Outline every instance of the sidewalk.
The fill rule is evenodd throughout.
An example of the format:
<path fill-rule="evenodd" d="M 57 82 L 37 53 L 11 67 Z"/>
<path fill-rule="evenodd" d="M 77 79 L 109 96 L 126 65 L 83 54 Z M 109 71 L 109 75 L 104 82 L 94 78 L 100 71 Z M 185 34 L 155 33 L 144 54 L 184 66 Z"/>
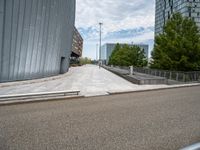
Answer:
<path fill-rule="evenodd" d="M 80 67 L 70 68 L 69 72 L 64 75 L 59 77 L 60 78 L 54 78 L 53 80 L 41 79 L 37 80 L 27 81 L 26 84 L 21 84 L 21 82 L 17 82 L 20 84 L 14 83 L 16 84 L 7 83 L 9 84 L 8 88 L 4 82 L 2 87 L 0 83 L 0 95 L 4 95 L 23 94 L 32 93 L 49 92 L 62 91 L 79 90 L 81 95 L 86 96 L 91 96 L 106 95 L 109 93 L 116 93 L 132 91 L 149 90 L 163 88 L 177 87 L 182 86 L 186 86 L 184 85 L 175 85 L 171 86 L 167 85 L 139 85 L 133 84 L 118 76 L 102 68 L 100 70 L 99 67 L 94 65 L 87 65 Z M 191 84 L 194 85 L 199 85 L 197 84 Z"/>

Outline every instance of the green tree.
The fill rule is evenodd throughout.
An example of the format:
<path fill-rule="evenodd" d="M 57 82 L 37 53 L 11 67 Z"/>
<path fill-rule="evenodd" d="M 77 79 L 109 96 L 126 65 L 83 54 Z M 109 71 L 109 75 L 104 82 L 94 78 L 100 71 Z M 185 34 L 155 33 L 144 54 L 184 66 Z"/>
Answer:
<path fill-rule="evenodd" d="M 147 65 L 147 59 L 144 54 L 144 50 L 142 50 L 137 46 L 130 46 L 126 44 L 121 46 L 118 44 L 117 44 L 111 55 L 110 60 L 109 58 L 109 63 L 110 65 L 123 66 L 131 66 L 142 67 Z"/>
<path fill-rule="evenodd" d="M 89 58 L 85 57 L 84 58 L 80 58 L 80 65 L 91 64 L 92 62 L 93 61 Z"/>
<path fill-rule="evenodd" d="M 163 33 L 155 37 L 155 42 L 154 49 L 152 53 L 152 57 L 153 61 L 151 63 L 151 68 L 161 69 L 168 70 L 185 71 L 189 71 L 200 70 L 200 33 L 196 24 L 192 19 L 186 17 L 182 17 L 181 14 L 177 13 L 173 15 L 171 19 L 169 19 L 164 28 L 164 29 Z"/>
<path fill-rule="evenodd" d="M 116 60 L 117 58 L 116 59 L 115 55 L 117 52 L 118 51 L 119 51 L 121 47 L 119 43 L 117 43 L 109 59 L 109 64 L 112 65 L 110 64 L 115 65 Z"/>

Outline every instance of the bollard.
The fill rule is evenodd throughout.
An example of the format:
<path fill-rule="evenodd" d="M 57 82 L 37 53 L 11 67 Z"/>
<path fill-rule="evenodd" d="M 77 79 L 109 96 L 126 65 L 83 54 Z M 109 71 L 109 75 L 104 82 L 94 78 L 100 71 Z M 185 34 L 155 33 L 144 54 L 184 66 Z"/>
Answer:
<path fill-rule="evenodd" d="M 133 66 L 130 66 L 130 75 L 133 75 Z"/>
<path fill-rule="evenodd" d="M 170 72 L 169 80 L 170 79 L 172 79 L 172 72 Z"/>
<path fill-rule="evenodd" d="M 183 82 L 186 82 L 186 76 L 184 72 L 183 77 Z"/>
<path fill-rule="evenodd" d="M 176 81 L 180 80 L 179 79 L 179 73 L 176 73 Z"/>

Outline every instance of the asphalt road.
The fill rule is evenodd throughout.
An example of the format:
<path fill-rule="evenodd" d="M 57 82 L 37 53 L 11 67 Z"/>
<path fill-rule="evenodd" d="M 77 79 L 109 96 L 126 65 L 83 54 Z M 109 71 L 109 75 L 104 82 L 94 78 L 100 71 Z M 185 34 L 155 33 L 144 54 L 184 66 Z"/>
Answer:
<path fill-rule="evenodd" d="M 0 150 L 97 150 L 163 150 L 175 150 L 183 147 L 189 144 L 195 143 L 200 141 L 200 86 L 195 87 L 156 91 L 136 93 L 109 96 L 85 98 L 72 100 L 35 103 L 19 105 L 5 106 L 0 106 Z"/>

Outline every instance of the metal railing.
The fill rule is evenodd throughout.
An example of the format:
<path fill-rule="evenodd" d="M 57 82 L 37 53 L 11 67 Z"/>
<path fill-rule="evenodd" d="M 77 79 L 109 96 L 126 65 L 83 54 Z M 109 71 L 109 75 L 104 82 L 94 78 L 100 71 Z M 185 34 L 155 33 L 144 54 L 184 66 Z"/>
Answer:
<path fill-rule="evenodd" d="M 180 82 L 199 82 L 200 80 L 200 71 L 187 72 L 179 71 L 175 71 L 161 70 L 145 68 L 141 68 L 133 67 L 133 73 L 135 72 L 140 73 L 156 76 L 163 77 L 170 80 L 174 80 Z M 127 70 L 130 70 L 130 67 L 126 67 L 114 66 L 114 67 Z"/>
<path fill-rule="evenodd" d="M 56 92 L 47 92 L 35 93 L 23 94 L 7 95 L 0 95 L 0 102 L 5 101 L 11 100 L 24 99 L 22 100 L 27 99 L 41 98 L 60 97 L 71 96 L 76 95 L 78 96 L 80 92 L 81 91 L 58 91 Z"/>
<path fill-rule="evenodd" d="M 168 79 L 177 81 L 182 82 L 191 82 L 200 81 L 200 71 L 187 72 L 177 71 L 172 71 L 158 70 L 154 69 L 140 68 L 135 68 L 134 66 L 133 71 L 136 72 L 152 75 L 162 77 L 164 77 Z"/>

